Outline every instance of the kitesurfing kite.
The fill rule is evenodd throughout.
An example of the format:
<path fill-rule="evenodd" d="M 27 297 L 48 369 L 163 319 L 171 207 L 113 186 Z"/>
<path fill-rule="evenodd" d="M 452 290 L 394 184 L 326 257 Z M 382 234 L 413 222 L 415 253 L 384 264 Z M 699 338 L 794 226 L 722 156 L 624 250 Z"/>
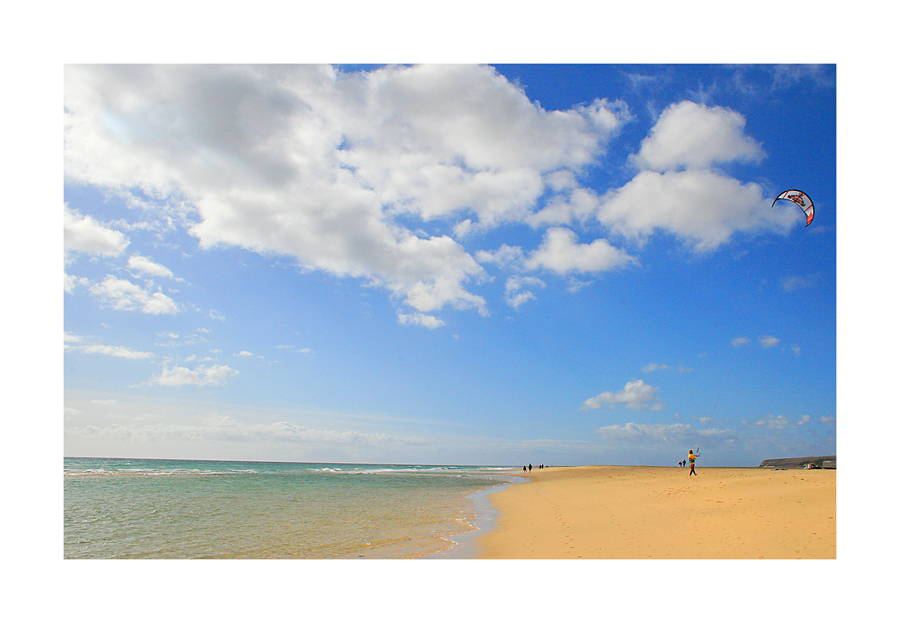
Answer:
<path fill-rule="evenodd" d="M 773 207 L 778 200 L 788 200 L 793 202 L 799 206 L 806 215 L 807 219 L 806 227 L 810 224 L 814 217 L 814 206 L 810 197 L 805 193 L 799 190 L 792 189 L 785 191 L 778 195 L 772 205 Z"/>

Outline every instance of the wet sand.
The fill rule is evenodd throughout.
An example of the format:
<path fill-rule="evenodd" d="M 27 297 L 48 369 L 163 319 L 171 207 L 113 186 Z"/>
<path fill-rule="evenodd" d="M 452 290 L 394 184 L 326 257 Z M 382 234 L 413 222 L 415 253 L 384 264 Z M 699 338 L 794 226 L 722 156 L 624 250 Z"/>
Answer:
<path fill-rule="evenodd" d="M 697 468 L 698 476 L 688 476 L 689 468 L 609 466 L 555 467 L 530 472 L 531 482 L 512 486 L 489 496 L 499 514 L 495 529 L 480 536 L 476 543 L 479 558 L 498 559 L 830 559 L 836 558 L 836 470 L 774 470 L 766 468 Z"/>

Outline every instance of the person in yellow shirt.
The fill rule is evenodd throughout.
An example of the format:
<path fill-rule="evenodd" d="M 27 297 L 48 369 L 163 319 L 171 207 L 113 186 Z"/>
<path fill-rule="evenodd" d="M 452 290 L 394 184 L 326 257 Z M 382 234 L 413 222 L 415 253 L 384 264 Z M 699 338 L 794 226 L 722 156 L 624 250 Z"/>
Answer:
<path fill-rule="evenodd" d="M 690 471 L 689 476 L 696 475 L 695 468 L 695 461 L 699 455 L 699 447 L 696 456 L 693 452 L 693 450 L 689 450 L 688 458 L 690 465 Z"/>

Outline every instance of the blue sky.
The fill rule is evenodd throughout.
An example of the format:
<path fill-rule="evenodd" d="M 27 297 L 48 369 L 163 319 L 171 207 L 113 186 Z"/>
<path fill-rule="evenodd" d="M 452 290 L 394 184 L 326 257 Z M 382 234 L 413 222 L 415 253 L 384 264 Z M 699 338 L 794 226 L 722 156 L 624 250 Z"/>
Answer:
<path fill-rule="evenodd" d="M 584 65 L 276 66 L 65 66 L 64 450 L 66 455 L 310 461 L 510 464 L 674 464 L 699 444 L 706 465 L 756 465 L 765 458 L 836 453 L 836 74 L 835 65 Z M 798 207 L 772 199 L 788 188 L 804 189 L 816 203 L 815 221 L 808 227 Z"/>

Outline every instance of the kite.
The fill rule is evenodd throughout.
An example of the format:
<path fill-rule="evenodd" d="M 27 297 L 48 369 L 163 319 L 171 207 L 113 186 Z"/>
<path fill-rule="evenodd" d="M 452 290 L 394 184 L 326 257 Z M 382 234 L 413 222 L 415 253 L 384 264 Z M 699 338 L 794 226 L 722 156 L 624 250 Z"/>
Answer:
<path fill-rule="evenodd" d="M 799 190 L 793 189 L 785 191 L 778 195 L 772 205 L 773 207 L 778 200 L 788 200 L 793 202 L 803 210 L 807 218 L 806 227 L 810 224 L 814 217 L 814 206 L 810 197 L 805 193 Z"/>

